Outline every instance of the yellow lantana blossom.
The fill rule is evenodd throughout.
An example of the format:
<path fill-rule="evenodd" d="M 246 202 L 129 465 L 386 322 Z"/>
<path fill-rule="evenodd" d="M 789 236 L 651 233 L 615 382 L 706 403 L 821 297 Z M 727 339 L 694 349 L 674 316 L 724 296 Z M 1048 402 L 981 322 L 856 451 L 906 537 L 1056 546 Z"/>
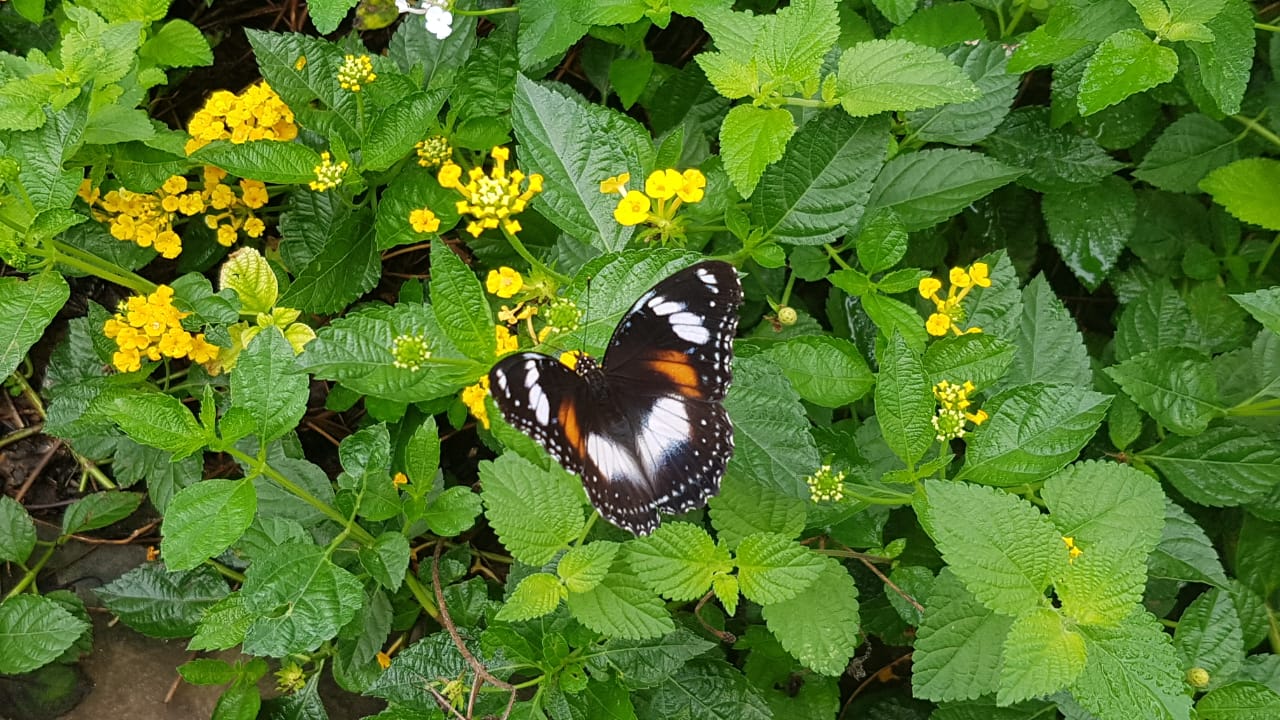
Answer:
<path fill-rule="evenodd" d="M 481 377 L 476 384 L 464 388 L 461 394 L 461 400 L 483 428 L 488 429 L 490 425 L 485 399 L 489 393 L 489 380 L 487 375 Z"/>
<path fill-rule="evenodd" d="M 419 208 L 411 211 L 409 218 L 410 224 L 414 231 L 420 233 L 432 233 L 437 231 L 440 226 L 440 219 L 428 208 Z"/>
<path fill-rule="evenodd" d="M 646 179 L 643 192 L 626 189 L 630 178 L 627 172 L 606 179 L 600 182 L 601 193 L 617 193 L 621 198 L 614 210 L 614 217 L 621 225 L 630 227 L 644 223 L 653 226 L 639 234 L 642 240 L 656 239 L 660 242 L 683 238 L 685 233 L 683 221 L 676 214 L 682 203 L 695 203 L 701 201 L 705 194 L 706 178 L 698 169 L 688 169 L 682 172 L 672 168 L 654 170 Z"/>
<path fill-rule="evenodd" d="M 271 140 L 286 141 L 294 139 L 298 132 L 292 111 L 265 81 L 259 81 L 239 94 L 224 90 L 214 92 L 187 125 L 192 138 L 186 143 L 185 152 L 189 154 L 215 140 L 228 140 L 237 144 L 255 140 Z"/>
<path fill-rule="evenodd" d="M 172 303 L 173 288 L 162 285 L 149 295 L 131 297 L 121 305 L 120 310 L 103 324 L 104 336 L 115 341 L 118 349 L 113 355 L 113 364 L 120 372 L 131 372 L 140 369 L 143 358 L 153 361 L 166 357 L 175 358 L 188 358 L 197 363 L 210 363 L 216 356 L 220 348 L 207 342 L 203 333 L 191 334 L 182 327 L 181 320 L 190 314 L 178 310 Z"/>
<path fill-rule="evenodd" d="M 316 180 L 309 182 L 310 189 L 319 192 L 323 192 L 335 188 L 341 184 L 349 163 L 345 161 L 334 163 L 330 152 L 325 151 L 321 153 L 321 164 L 314 167 Z"/>
<path fill-rule="evenodd" d="M 346 54 L 337 74 L 337 79 L 340 87 L 351 92 L 360 92 L 362 87 L 376 80 L 377 76 L 373 69 L 372 61 L 369 55 L 360 55 Z"/>
<path fill-rule="evenodd" d="M 496 341 L 495 356 L 502 356 L 519 350 L 519 337 L 511 333 L 505 325 L 495 325 L 495 335 Z"/>
<path fill-rule="evenodd" d="M 481 167 L 472 168 L 469 173 L 469 182 L 461 184 L 461 167 L 447 161 L 436 175 L 441 186 L 455 190 L 464 198 L 456 203 L 458 213 L 475 218 L 467 226 L 467 232 L 477 237 L 486 229 L 501 227 L 512 235 L 521 231 L 521 224 L 513 217 L 523 211 L 532 197 L 542 191 L 543 177 L 535 173 L 527 177 L 518 169 L 507 173 L 505 166 L 509 158 L 509 149 L 497 145 L 490 151 L 495 164 L 487 175 Z"/>
<path fill-rule="evenodd" d="M 490 270 L 486 278 L 486 288 L 489 293 L 504 299 L 511 298 L 522 289 L 524 282 L 521 274 L 508 266 L 502 266 L 495 270 Z"/>
<path fill-rule="evenodd" d="M 969 333 L 981 332 L 981 328 L 973 327 L 964 330 L 959 326 L 966 316 L 961 303 L 974 287 L 990 287 L 989 268 L 985 263 L 978 262 L 966 268 L 952 268 L 949 274 L 951 285 L 945 298 L 938 296 L 943 284 L 940 280 L 930 277 L 922 279 L 919 283 L 918 290 L 921 296 L 932 301 L 935 306 L 935 310 L 926 321 L 926 329 L 929 334 L 940 337 L 952 332 L 958 335 Z"/>

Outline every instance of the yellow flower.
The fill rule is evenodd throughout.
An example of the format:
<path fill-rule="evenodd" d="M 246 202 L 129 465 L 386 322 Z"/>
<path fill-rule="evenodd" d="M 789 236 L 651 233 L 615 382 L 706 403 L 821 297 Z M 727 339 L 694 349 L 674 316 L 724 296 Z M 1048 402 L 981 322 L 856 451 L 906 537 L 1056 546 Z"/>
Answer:
<path fill-rule="evenodd" d="M 420 208 L 411 211 L 409 218 L 410 224 L 415 231 L 419 233 L 432 233 L 437 231 L 440 226 L 440 222 L 436 215 L 428 208 Z"/>
<path fill-rule="evenodd" d="M 373 70 L 371 58 L 367 55 L 356 56 L 351 54 L 347 54 L 337 74 L 338 83 L 341 88 L 353 92 L 359 92 L 363 86 L 373 82 L 377 77 Z"/>
<path fill-rule="evenodd" d="M 188 183 L 186 177 L 179 175 L 174 175 L 169 178 L 163 183 L 162 188 L 164 192 L 173 195 L 184 193 L 187 189 Z"/>
<path fill-rule="evenodd" d="M 402 472 L 398 472 L 394 474 L 392 479 L 395 486 L 400 486 L 408 484 L 408 479 L 406 475 Z"/>
<path fill-rule="evenodd" d="M 926 322 L 926 329 L 929 334 L 936 336 L 944 336 L 950 331 L 957 335 L 981 332 L 981 328 L 973 327 L 962 329 L 961 324 L 967 316 L 961 303 L 974 286 L 987 287 L 991 286 L 986 263 L 976 263 L 968 268 L 954 267 L 949 272 L 950 287 L 945 299 L 938 295 L 942 287 L 942 282 L 934 278 L 923 278 L 917 287 L 921 296 L 932 301 L 935 306 L 935 312 L 930 315 Z"/>
<path fill-rule="evenodd" d="M 674 169 L 666 169 L 664 170 L 657 170 L 650 174 L 645 183 L 645 194 L 655 199 L 665 200 L 675 196 L 677 189 L 682 188 L 684 183 L 682 175 Z"/>
<path fill-rule="evenodd" d="M 495 325 L 496 348 L 495 355 L 500 356 L 519 350 L 519 341 L 518 336 L 512 334 L 505 325 Z"/>
<path fill-rule="evenodd" d="M 487 376 L 482 376 L 477 383 L 463 389 L 461 396 L 462 401 L 483 428 L 488 429 L 490 425 L 484 398 L 489 394 L 489 382 Z"/>
<path fill-rule="evenodd" d="M 216 359 L 221 348 L 218 346 L 207 342 L 203 333 L 197 333 L 192 340 L 192 345 L 189 356 L 192 361 L 202 364 L 207 364 Z"/>
<path fill-rule="evenodd" d="M 619 175 L 610 177 L 600 183 L 600 191 L 607 194 L 616 193 L 625 195 L 626 191 L 626 186 L 630 179 L 629 173 L 622 173 Z"/>
<path fill-rule="evenodd" d="M 443 136 L 436 135 L 427 138 L 415 144 L 415 151 L 418 158 L 418 164 L 423 167 L 428 168 L 439 166 L 443 167 L 452 158 L 452 149 L 447 139 Z"/>
<path fill-rule="evenodd" d="M 1067 536 L 1063 536 L 1062 539 L 1069 552 L 1069 562 L 1073 564 L 1075 561 L 1084 551 L 1075 545 L 1073 537 Z"/>
<path fill-rule="evenodd" d="M 472 216 L 473 220 L 467 224 L 467 232 L 477 237 L 486 229 L 502 227 L 506 232 L 514 234 L 520 231 L 521 225 L 512 217 L 523 211 L 533 196 L 542 190 L 543 178 L 536 173 L 527 177 L 520 170 L 512 170 L 508 175 L 505 165 L 509 157 L 509 149 L 499 146 L 490 151 L 495 164 L 487 175 L 481 167 L 472 168 L 468 175 L 469 181 L 465 185 L 460 182 L 461 168 L 454 163 L 446 162 L 436 176 L 443 187 L 455 189 L 464 198 L 456 203 L 458 214 Z"/>
<path fill-rule="evenodd" d="M 113 354 L 112 360 L 115 367 L 121 372 L 130 372 L 139 370 L 141 366 L 139 353 L 137 349 L 121 349 Z"/>
<path fill-rule="evenodd" d="M 265 205 L 269 199 L 269 195 L 266 189 L 265 184 L 260 181 L 248 179 L 243 179 L 238 182 L 241 189 L 241 201 L 248 207 L 252 209 L 258 209 Z"/>
<path fill-rule="evenodd" d="M 322 192 L 339 186 L 342 182 L 342 177 L 349 165 L 345 160 L 334 164 L 328 150 L 321 153 L 321 164 L 314 167 L 316 179 L 310 183 L 310 188 L 315 191 Z"/>
<path fill-rule="evenodd" d="M 613 213 L 616 220 L 623 226 L 633 226 L 645 221 L 649 217 L 650 199 L 644 194 L 633 190 L 628 192 L 619 202 Z"/>
<path fill-rule="evenodd" d="M 302 71 L 306 66 L 308 61 L 305 55 L 300 55 L 295 62 L 294 67 L 296 71 Z"/>
<path fill-rule="evenodd" d="M 246 234 L 252 238 L 257 238 L 261 236 L 265 229 L 265 225 L 262 220 L 256 217 L 250 217 L 245 222 L 243 228 Z"/>
<path fill-rule="evenodd" d="M 509 267 L 503 266 L 495 270 L 490 270 L 486 278 L 486 288 L 489 293 L 504 299 L 511 298 L 522 289 L 524 282 L 521 274 Z"/>
<path fill-rule="evenodd" d="M 920 281 L 918 289 L 919 294 L 925 299 L 929 299 L 941 289 L 942 285 L 941 281 L 931 277 L 926 277 Z"/>
<path fill-rule="evenodd" d="M 939 405 L 939 409 L 932 421 L 937 440 L 943 442 L 962 437 L 966 434 L 965 421 L 971 422 L 975 425 L 980 425 L 988 419 L 987 412 L 980 410 L 974 413 L 968 410 L 972 403 L 968 396 L 977 390 L 971 380 L 958 385 L 943 379 L 933 387 L 933 394 Z"/>
<path fill-rule="evenodd" d="M 991 287 L 988 264 L 979 262 L 970 266 L 969 270 L 969 274 L 973 284 L 982 287 Z"/>
<path fill-rule="evenodd" d="M 682 184 L 676 191 L 679 198 L 685 202 L 694 203 L 701 201 L 705 195 L 706 178 L 699 170 L 690 168 L 684 171 L 682 175 Z"/>
<path fill-rule="evenodd" d="M 214 91 L 188 124 L 188 131 L 192 138 L 185 144 L 185 151 L 189 154 L 215 140 L 229 140 L 234 143 L 242 143 L 251 140 L 266 140 L 289 141 L 298 135 L 292 111 L 264 80 L 248 87 L 239 95 L 224 90 Z M 298 63 L 305 65 L 305 58 L 299 58 Z"/>
<path fill-rule="evenodd" d="M 527 319 L 538 313 L 538 307 L 534 305 L 527 305 L 523 302 L 517 304 L 513 309 L 505 305 L 501 306 L 498 315 L 499 320 L 510 325 L 514 325 Z"/>
<path fill-rule="evenodd" d="M 931 335 L 940 337 L 946 335 L 948 331 L 952 328 L 952 319 L 947 315 L 939 313 L 935 313 L 930 315 L 926 322 L 926 330 Z"/>
<path fill-rule="evenodd" d="M 217 227 L 216 238 L 217 242 L 225 247 L 229 247 L 234 244 L 237 238 L 237 232 L 234 226 L 228 224 L 224 224 Z"/>

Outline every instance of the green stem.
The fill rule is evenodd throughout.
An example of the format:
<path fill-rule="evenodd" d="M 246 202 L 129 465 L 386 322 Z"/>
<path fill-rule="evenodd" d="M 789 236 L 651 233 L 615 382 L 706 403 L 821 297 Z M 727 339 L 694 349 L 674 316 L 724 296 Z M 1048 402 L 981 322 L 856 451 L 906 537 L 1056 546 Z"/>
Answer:
<path fill-rule="evenodd" d="M 796 276 L 794 272 L 789 273 L 787 282 L 779 305 L 786 306 L 789 304 L 789 299 L 794 287 Z"/>
<path fill-rule="evenodd" d="M 1014 16 L 1009 20 L 1009 24 L 1002 29 L 1001 39 L 1007 37 L 1010 32 L 1014 32 L 1020 23 L 1028 8 L 1029 4 L 1029 0 L 1025 0 L 1019 4 Z"/>
<path fill-rule="evenodd" d="M 1275 399 L 1258 402 L 1254 402 L 1256 396 L 1228 410 L 1227 414 L 1231 416 L 1240 417 L 1245 417 L 1268 416 L 1276 414 L 1277 409 L 1280 409 L 1280 399 Z"/>
<path fill-rule="evenodd" d="M 1271 25 L 1263 23 L 1255 23 L 1254 27 L 1257 29 L 1272 32 L 1280 32 L 1280 26 Z"/>
<path fill-rule="evenodd" d="M 560 284 L 567 284 L 571 281 L 569 277 L 553 270 L 534 257 L 515 234 L 508 230 L 505 225 L 501 225 L 501 230 L 515 251 L 533 268 L 553 278 Z"/>
<path fill-rule="evenodd" d="M 823 109 L 831 108 L 839 105 L 839 100 L 825 101 L 819 99 L 796 97 L 784 97 L 785 104 L 798 107 L 807 107 Z"/>
<path fill-rule="evenodd" d="M 236 583 L 243 584 L 245 580 L 245 576 L 241 573 L 234 570 L 222 564 L 211 559 L 206 559 L 205 563 L 214 569 L 220 574 Z"/>
<path fill-rule="evenodd" d="M 5 595 L 4 600 L 8 600 L 20 594 L 33 584 L 38 574 L 51 558 L 60 543 L 52 543 L 36 563 L 28 570 L 20 581 Z"/>
<path fill-rule="evenodd" d="M 593 510 L 591 515 L 586 522 L 580 535 L 573 545 L 581 545 L 586 539 L 590 531 L 599 517 L 600 517 L 598 512 Z"/>
<path fill-rule="evenodd" d="M 81 467 L 84 473 L 93 477 L 99 486 L 108 489 L 116 489 L 117 485 L 102 472 L 94 462 L 82 456 L 68 445 L 64 443 L 63 445 Z M 37 412 L 42 421 L 47 420 L 47 415 L 40 397 L 20 373 L 15 372 L 10 378 L 19 388 L 28 402 Z"/>
<path fill-rule="evenodd" d="M 1247 127 L 1256 134 L 1264 138 L 1278 147 L 1280 147 L 1280 137 L 1262 125 L 1255 119 L 1245 117 L 1238 115 L 1230 115 L 1232 119 Z"/>
<path fill-rule="evenodd" d="M 427 589 L 418 579 L 414 574 L 408 573 L 405 578 L 405 583 L 421 606 L 435 621 L 440 622 L 440 617 L 439 610 L 432 599 Z"/>
<path fill-rule="evenodd" d="M 43 424 L 38 424 L 19 429 L 0 438 L 0 448 L 20 441 L 28 437 L 40 434 L 43 429 Z"/>
<path fill-rule="evenodd" d="M 1255 278 L 1261 279 L 1264 272 L 1280 246 L 1280 233 L 1278 233 L 1268 248 L 1256 269 L 1254 273 Z"/>
<path fill-rule="evenodd" d="M 833 261 L 843 269 L 852 270 L 855 269 L 842 259 L 837 251 L 829 244 L 824 244 L 824 248 Z"/>
<path fill-rule="evenodd" d="M 233 447 L 225 450 L 228 454 L 260 472 L 295 496 L 307 503 L 341 526 L 347 526 L 348 518 L 331 506 L 324 502 L 265 462 Z M 372 545 L 375 541 L 374 536 L 357 524 L 351 524 L 349 533 L 363 545 Z"/>
<path fill-rule="evenodd" d="M 35 252 L 65 265 L 133 290 L 141 295 L 156 291 L 157 285 L 136 274 L 119 267 L 92 254 L 69 245 L 61 241 L 51 239 L 47 242 L 54 252 L 50 253 Z"/>

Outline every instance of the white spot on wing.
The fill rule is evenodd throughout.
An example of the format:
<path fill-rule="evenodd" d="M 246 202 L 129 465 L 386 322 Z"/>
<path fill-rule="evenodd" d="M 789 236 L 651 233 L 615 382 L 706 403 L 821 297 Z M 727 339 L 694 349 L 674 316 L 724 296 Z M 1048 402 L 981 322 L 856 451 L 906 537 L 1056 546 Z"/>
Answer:
<path fill-rule="evenodd" d="M 663 397 L 656 402 L 642 424 L 637 440 L 637 445 L 639 456 L 648 477 L 656 477 L 666 458 L 671 454 L 678 451 L 688 440 L 690 433 L 690 425 L 686 408 L 680 399 L 673 397 Z"/>
<path fill-rule="evenodd" d="M 706 343 L 711 337 L 710 331 L 705 327 L 703 318 L 691 312 L 677 312 L 668 318 L 673 332 L 683 340 L 698 345 Z"/>
<path fill-rule="evenodd" d="M 612 482 L 623 482 L 634 485 L 643 485 L 645 481 L 643 473 L 632 454 L 624 447 L 601 435 L 592 433 L 588 435 L 586 443 L 587 453 L 602 475 Z"/>
<path fill-rule="evenodd" d="M 660 316 L 668 316 L 679 312 L 685 309 L 685 304 L 668 300 L 655 305 L 651 301 L 650 306 L 654 312 Z"/>

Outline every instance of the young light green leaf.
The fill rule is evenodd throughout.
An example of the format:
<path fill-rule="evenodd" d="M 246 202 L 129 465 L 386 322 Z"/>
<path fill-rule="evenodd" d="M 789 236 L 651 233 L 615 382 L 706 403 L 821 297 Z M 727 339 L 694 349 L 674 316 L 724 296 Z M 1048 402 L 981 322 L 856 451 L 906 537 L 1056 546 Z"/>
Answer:
<path fill-rule="evenodd" d="M 998 486 L 1009 487 L 1040 480 L 1055 472 L 1077 457 L 1079 452 L 1094 435 L 1106 414 L 1110 397 L 1077 386 L 1051 385 L 1036 383 L 1009 389 L 988 400 L 983 407 L 991 418 L 969 437 L 965 464 L 956 478 Z"/>
<path fill-rule="evenodd" d="M 1078 104 L 1081 115 L 1088 116 L 1134 95 L 1172 80 L 1178 69 L 1178 54 L 1167 46 L 1158 44 L 1140 30 L 1132 29 L 1114 33 L 1101 43 L 1086 65 L 1079 89 Z"/>
<path fill-rule="evenodd" d="M 212 65 L 213 57 L 208 41 L 197 27 L 186 20 L 174 19 L 166 22 L 140 47 L 139 55 L 150 60 L 160 67 L 196 67 Z"/>
<path fill-rule="evenodd" d="M 1051 514 L 1051 518 L 1063 536 L 1072 537 L 1082 548 L 1103 541 L 1143 558 L 1159 544 L 1164 524 L 1166 499 L 1158 481 L 1131 466 L 1099 461 L 1087 461 L 1073 464 L 1047 479 L 1042 490 L 1042 497 Z"/>
<path fill-rule="evenodd" d="M 246 633 L 243 645 L 245 652 L 256 655 L 279 657 L 292 653 L 312 652 L 352 619 L 363 603 L 363 592 L 360 582 L 349 572 L 330 561 L 324 548 L 308 543 L 287 543 L 279 548 L 278 553 L 256 559 L 246 572 L 241 592 L 244 596 L 246 609 L 257 616 Z M 289 607 L 289 613 L 278 613 L 280 607 Z"/>
<path fill-rule="evenodd" d="M 221 553 L 239 539 L 252 522 L 257 509 L 257 498 L 252 481 L 243 479 L 235 480 L 209 479 L 180 490 L 169 503 L 161 529 L 163 537 L 161 548 L 166 565 L 173 570 L 188 570 Z"/>
<path fill-rule="evenodd" d="M 1266 685 L 1258 682 L 1240 681 L 1220 687 L 1206 694 L 1196 705 L 1196 717 L 1200 720 L 1268 720 L 1280 714 L 1280 694 Z"/>
<path fill-rule="evenodd" d="M 205 612 L 229 593 L 226 580 L 209 566 L 203 566 L 187 571 L 170 572 L 162 563 L 149 563 L 138 567 L 95 591 L 107 608 L 131 628 L 147 636 L 166 639 L 191 637 L 195 632 Z"/>
<path fill-rule="evenodd" d="M 979 153 L 960 149 L 932 149 L 901 154 L 886 164 L 877 177 L 868 204 L 868 211 L 889 207 L 898 214 L 907 230 L 920 230 L 931 227 L 953 216 L 976 200 L 1021 176 L 1024 171 Z"/>
<path fill-rule="evenodd" d="M 1045 193 L 1042 208 L 1051 240 L 1071 270 L 1089 290 L 1094 290 L 1104 281 L 1125 248 L 1137 222 L 1137 200 L 1129 184 L 1117 176 L 1110 176 L 1097 183 L 1064 193 Z M 1080 206 L 1090 207 L 1090 213 L 1079 213 Z"/>
<path fill-rule="evenodd" d="M 928 495 L 926 524 L 949 568 L 984 605 L 1005 615 L 1016 616 L 1042 605 L 1045 590 L 1053 577 L 1059 576 L 1068 564 L 1068 553 L 1059 533 L 1050 520 L 1033 506 L 1017 497 L 992 488 L 957 482 L 930 480 L 925 482 Z M 983 523 L 973 523 L 973 517 L 984 517 Z"/>
<path fill-rule="evenodd" d="M 1141 717 L 1163 720 L 1183 720 L 1190 716 L 1191 700 L 1183 691 L 1182 673 L 1170 639 L 1156 619 L 1144 610 L 1138 610 L 1116 629 L 1080 625 L 1079 630 L 1085 639 L 1088 661 L 1083 671 L 1070 688 L 1073 697 L 1083 707 L 1101 720 Z"/>
<path fill-rule="evenodd" d="M 1174 644 L 1180 656 L 1181 667 L 1188 668 L 1198 667 L 1208 671 L 1213 686 L 1220 685 L 1223 679 L 1235 677 L 1246 654 L 1240 618 L 1229 594 L 1221 589 L 1213 588 L 1203 593 L 1188 605 L 1179 619 L 1174 636 Z"/>
<path fill-rule="evenodd" d="M 556 573 L 570 592 L 586 592 L 600 583 L 607 574 L 621 546 L 614 542 L 599 540 L 587 544 L 575 546 L 565 553 L 557 563 Z"/>
<path fill-rule="evenodd" d="M 0 337 L 5 338 L 0 344 L 0 378 L 8 378 L 18 366 L 29 349 L 43 334 L 45 329 L 70 296 L 69 286 L 59 273 L 47 271 L 33 276 L 28 280 L 12 277 L 0 278 Z"/>
<path fill-rule="evenodd" d="M 1262 501 L 1280 485 L 1280 449 L 1274 436 L 1245 425 L 1217 425 L 1191 437 L 1167 436 L 1161 443 L 1140 453 L 1139 457 L 1153 466 L 1180 492 L 1196 503 L 1215 507 L 1245 505 Z"/>
<path fill-rule="evenodd" d="M 410 544 L 403 534 L 398 532 L 388 531 L 379 535 L 371 546 L 363 547 L 358 551 L 361 565 L 381 586 L 392 592 L 398 591 L 405 578 L 409 565 L 411 553 Z"/>
<path fill-rule="evenodd" d="M 855 119 L 835 109 L 827 111 L 805 124 L 788 143 L 781 160 L 764 171 L 756 193 L 752 194 L 751 214 L 753 223 L 763 228 L 768 236 L 778 242 L 805 245 L 817 245 L 835 240 L 859 222 L 875 176 L 883 165 L 887 149 L 885 139 L 888 129 L 885 118 Z"/>
<path fill-rule="evenodd" d="M 1195 193 L 1199 191 L 1199 183 L 1208 173 L 1239 159 L 1238 137 L 1220 123 L 1203 114 L 1193 113 L 1177 119 L 1165 129 L 1146 154 L 1132 175 L 1158 188 L 1174 192 Z"/>
<path fill-rule="evenodd" d="M 1248 293 L 1230 295 L 1232 299 L 1248 311 L 1250 315 L 1271 332 L 1280 335 L 1280 286 L 1265 289 L 1261 289 Z"/>
<path fill-rule="evenodd" d="M 553 611 L 567 595 L 564 587 L 556 576 L 548 573 L 534 573 L 523 578 L 506 599 L 496 616 L 497 620 L 505 622 L 519 622 L 541 617 Z"/>
<path fill-rule="evenodd" d="M 326 34 L 331 33 L 336 30 L 349 11 L 356 5 L 357 0 L 316 0 L 308 4 L 308 14 L 319 33 Z"/>
<path fill-rule="evenodd" d="M 1079 675 L 1087 660 L 1084 640 L 1079 633 L 1065 625 L 1063 617 L 1052 608 L 1039 608 L 1015 618 L 1004 641 L 997 701 L 1001 704 L 1011 704 L 1039 696 L 1049 695 L 1063 688 Z"/>
<path fill-rule="evenodd" d="M 887 38 L 905 40 L 935 48 L 945 48 L 960 44 L 976 43 L 987 35 L 982 18 L 975 6 L 958 3 L 952 3 L 923 7 L 916 11 L 916 0 L 911 0 L 909 4 L 914 14 L 888 32 Z"/>
<path fill-rule="evenodd" d="M 236 365 L 230 375 L 232 406 L 245 409 L 253 419 L 254 431 L 261 445 L 265 445 L 289 432 L 297 426 L 306 410 L 309 383 L 307 374 L 299 368 L 292 348 L 281 332 L 273 328 L 268 328 L 255 336 L 239 357 Z"/>
<path fill-rule="evenodd" d="M 825 558 L 820 575 L 802 591 L 791 599 L 767 605 L 762 613 L 769 629 L 788 652 L 807 667 L 827 676 L 840 677 L 857 649 L 860 621 L 857 588 L 847 570 L 833 558 Z"/>
<path fill-rule="evenodd" d="M 442 537 L 451 537 L 459 535 L 472 527 L 481 512 L 481 498 L 468 487 L 462 486 L 454 486 L 448 488 L 431 500 L 422 516 L 432 531 Z"/>
<path fill-rule="evenodd" d="M 701 597 L 710 587 L 713 575 L 732 572 L 733 564 L 726 549 L 718 546 L 701 526 L 683 522 L 669 522 L 663 524 L 651 535 L 637 539 L 627 544 L 626 558 L 632 570 L 650 589 L 673 601 L 689 601 Z"/>
<path fill-rule="evenodd" d="M 55 660 L 74 644 L 81 634 L 90 627 L 88 623 L 74 616 L 55 601 L 48 598 L 30 594 L 20 594 L 0 602 L 0 674 L 15 675 L 30 672 Z"/>
<path fill-rule="evenodd" d="M 1188 513 L 1171 500 L 1166 500 L 1164 529 L 1160 540 L 1148 560 L 1149 577 L 1198 582 L 1223 587 L 1229 583 L 1216 550 L 1204 531 Z"/>
<path fill-rule="evenodd" d="M 917 138 L 926 142 L 942 142 L 952 145 L 965 146 L 980 142 L 996 130 L 1008 114 L 1020 83 L 1020 75 L 1008 71 L 1008 55 L 1000 43 L 983 41 L 972 45 L 966 42 L 955 47 L 947 56 L 951 61 L 960 66 L 982 94 L 977 99 L 907 113 L 907 122 Z M 958 8 L 967 16 L 978 17 L 971 6 L 960 4 L 948 4 L 928 8 L 925 12 L 932 14 L 952 8 Z M 948 33 L 958 31 L 955 26 L 939 28 L 939 32 Z M 890 36 L 907 29 L 903 26 L 891 31 Z M 969 35 L 965 40 L 981 37 L 982 33 Z M 936 47 L 944 47 L 953 43 L 937 44 L 929 43 Z M 923 11 L 911 21 L 924 16 Z"/>
<path fill-rule="evenodd" d="M 762 32 L 757 35 L 752 54 L 759 64 L 760 70 L 776 79 L 787 78 L 797 82 L 803 82 L 818 75 L 825 57 L 835 44 L 841 30 L 835 0 L 799 0 L 779 10 L 767 20 Z"/>
<path fill-rule="evenodd" d="M 901 335 L 895 334 L 883 351 L 875 389 L 875 404 L 877 417 L 888 445 L 903 462 L 910 467 L 920 460 L 934 441 L 935 432 L 930 424 L 936 404 L 929 387 L 921 358 L 909 349 Z"/>
<path fill-rule="evenodd" d="M 968 700 L 996 693 L 998 686 L 1002 646 L 1013 621 L 1010 617 L 993 611 L 981 604 L 965 587 L 952 571 L 944 569 L 937 578 L 921 624 L 917 630 L 912 677 L 913 694 L 918 698 L 942 702 Z"/>
<path fill-rule="evenodd" d="M 543 470 L 509 451 L 491 462 L 483 462 L 478 466 L 487 518 L 505 547 L 517 559 L 530 565 L 539 566 L 551 560 L 558 551 L 565 548 L 582 531 L 581 493 L 574 478 L 561 469 Z"/>
<path fill-rule="evenodd" d="M 1280 184 L 1280 161 L 1267 158 L 1246 158 L 1218 168 L 1206 176 L 1199 184 L 1200 189 L 1210 194 L 1214 201 L 1240 220 L 1272 230 L 1280 230 L 1280 204 L 1276 203 L 1272 190 Z"/>
<path fill-rule="evenodd" d="M 808 423 L 798 395 L 779 368 L 764 357 L 740 358 L 734 362 L 734 382 L 725 401 L 725 406 L 735 425 L 735 451 L 725 474 L 763 485 L 784 496 L 799 498 L 808 494 L 801 478 L 818 467 L 819 457 L 808 429 Z"/>
<path fill-rule="evenodd" d="M 1122 542 L 1113 542 L 1106 539 L 1090 544 L 1072 538 L 1073 546 L 1082 551 L 1055 581 L 1055 592 L 1061 602 L 1061 611 L 1076 624 L 1086 626 L 1116 627 L 1140 605 L 1146 583 L 1146 553 L 1127 546 Z"/>
<path fill-rule="evenodd" d="M 8 562 L 25 563 L 33 550 L 36 539 L 34 523 L 23 506 L 6 495 L 0 495 L 0 562 Z"/>
<path fill-rule="evenodd" d="M 1187 348 L 1168 348 L 1135 356 L 1105 371 L 1136 404 L 1167 428 L 1180 435 L 1190 436 L 1202 433 L 1213 418 L 1224 416 L 1227 410 L 1218 404 L 1219 394 L 1216 379 L 1209 362 L 1199 351 Z"/>
<path fill-rule="evenodd" d="M 205 446 L 209 439 L 204 429 L 192 414 L 178 399 L 164 393 L 139 391 L 114 397 L 104 409 L 106 415 L 136 442 L 173 453 L 175 460 L 185 457 Z"/>
<path fill-rule="evenodd" d="M 233 290 L 241 305 L 241 311 L 252 314 L 261 313 L 270 313 L 274 307 L 279 296 L 278 280 L 271 268 L 270 263 L 255 248 L 245 247 L 230 254 L 223 263 L 219 275 L 220 288 Z"/>
<path fill-rule="evenodd" d="M 739 581 L 743 595 L 752 601 L 764 606 L 789 600 L 803 592 L 823 573 L 825 566 L 824 558 L 789 538 L 773 533 L 757 533 L 746 537 L 739 543 L 736 554 Z"/>
<path fill-rule="evenodd" d="M 675 626 L 661 599 L 650 591 L 637 576 L 613 571 L 591 590 L 580 593 L 569 593 L 567 603 L 573 617 L 590 629 L 609 637 L 637 640 L 661 636 L 672 631 Z"/>
<path fill-rule="evenodd" d="M 767 166 L 781 159 L 786 147 L 796 129 L 794 120 L 790 113 L 783 108 L 765 109 L 743 104 L 732 107 L 724 119 L 720 132 L 720 146 L 725 169 L 738 192 L 744 197 L 751 197 Z"/>
<path fill-rule="evenodd" d="M 823 407 L 837 408 L 850 404 L 867 394 L 876 382 L 857 348 L 850 341 L 828 336 L 802 336 L 772 346 L 764 353 L 780 367 L 800 396 L 805 400 Z"/>
<path fill-rule="evenodd" d="M 838 82 L 841 104 L 849 114 L 857 117 L 874 115 L 886 111 L 909 111 L 952 103 L 973 101 L 980 97 L 981 92 L 957 66 L 936 50 L 903 40 L 876 40 L 855 44 L 840 56 Z"/>
<path fill-rule="evenodd" d="M 709 500 L 710 516 L 718 538 L 732 550 L 744 537 L 758 532 L 776 533 L 792 539 L 800 535 L 804 527 L 806 514 L 806 501 L 796 497 L 781 494 L 761 484 L 734 474 L 724 477 L 719 494 Z"/>
<path fill-rule="evenodd" d="M 480 361 L 489 361 L 494 357 L 495 337 L 493 318 L 481 284 L 475 275 L 446 243 L 433 243 L 431 253 L 432 271 L 430 282 L 432 305 L 437 321 L 456 347 L 471 358 Z"/>

